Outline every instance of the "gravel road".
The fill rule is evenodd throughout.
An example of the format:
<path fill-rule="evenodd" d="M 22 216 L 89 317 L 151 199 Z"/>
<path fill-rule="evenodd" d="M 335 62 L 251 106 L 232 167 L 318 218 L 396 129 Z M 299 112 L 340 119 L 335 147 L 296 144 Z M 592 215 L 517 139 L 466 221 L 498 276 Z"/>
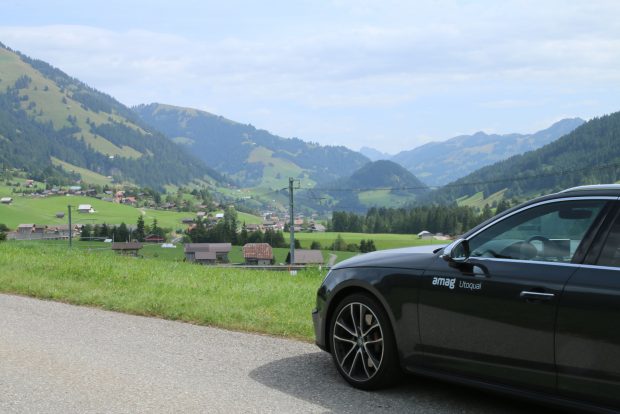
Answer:
<path fill-rule="evenodd" d="M 371 393 L 352 389 L 340 379 L 328 355 L 311 344 L 258 335 L 234 332 L 159 319 L 141 317 L 58 303 L 0 294 L 0 413 L 231 413 L 244 412 L 317 413 L 403 412 L 415 413 L 521 413 L 538 411 L 536 405 L 492 395 L 485 392 L 412 377 L 395 389 Z"/>

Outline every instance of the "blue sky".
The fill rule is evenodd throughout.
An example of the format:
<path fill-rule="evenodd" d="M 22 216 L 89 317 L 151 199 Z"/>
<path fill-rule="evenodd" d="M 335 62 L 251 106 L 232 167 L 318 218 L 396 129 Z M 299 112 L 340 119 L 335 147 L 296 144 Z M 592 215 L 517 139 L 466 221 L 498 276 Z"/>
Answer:
<path fill-rule="evenodd" d="M 47 62 L 128 105 L 157 102 L 202 109 L 285 136 L 357 149 L 367 145 L 391 153 L 481 130 L 490 133 L 533 132 L 565 117 L 589 118 L 620 110 L 620 1 L 396 1 L 392 0 L 272 1 L 98 1 L 1 1 L 0 43 Z"/>

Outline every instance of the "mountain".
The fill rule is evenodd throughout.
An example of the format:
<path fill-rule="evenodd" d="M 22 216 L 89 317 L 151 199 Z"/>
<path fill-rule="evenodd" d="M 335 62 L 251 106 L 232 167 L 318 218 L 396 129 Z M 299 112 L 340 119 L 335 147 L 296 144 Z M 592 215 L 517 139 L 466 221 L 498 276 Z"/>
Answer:
<path fill-rule="evenodd" d="M 288 186 L 288 177 L 294 177 L 302 180 L 304 186 L 312 185 L 318 182 L 326 182 L 350 174 L 368 162 L 368 158 L 343 146 L 325 146 L 303 141 L 297 138 L 283 138 L 252 126 L 235 122 L 203 111 L 154 103 L 133 108 L 143 121 L 160 130 L 174 141 L 187 149 L 218 171 L 226 174 L 245 186 L 257 186 L 276 189 Z"/>
<path fill-rule="evenodd" d="M 539 148 L 569 133 L 584 123 L 583 119 L 573 118 L 559 121 L 548 128 L 532 134 L 515 134 L 501 135 L 479 132 L 473 135 L 466 135 L 458 136 L 443 142 L 432 142 L 411 150 L 398 153 L 391 160 L 397 162 L 406 168 L 430 186 L 440 186 L 464 176 L 480 168 L 509 157 Z"/>
<path fill-rule="evenodd" d="M 380 160 L 366 164 L 348 177 L 333 181 L 322 189 L 308 190 L 314 194 L 322 192 L 326 200 L 325 204 L 333 209 L 364 212 L 370 207 L 381 207 L 385 206 L 398 207 L 413 202 L 418 197 L 428 192 L 428 187 L 407 170 L 398 164 L 388 160 Z"/>
<path fill-rule="evenodd" d="M 111 97 L 92 88 L 44 62 L 27 57 L 0 44 L 0 138 L 0 163 L 5 168 L 17 168 L 24 169 L 34 176 L 49 180 L 75 179 L 84 174 L 103 183 L 114 182 L 127 182 L 160 189 L 169 184 L 181 185 L 197 179 L 221 179 L 220 175 L 200 161 L 169 141 L 165 136 L 145 124 L 129 109 Z"/>
<path fill-rule="evenodd" d="M 432 201 L 448 202 L 482 193 L 485 198 L 501 192 L 504 198 L 522 198 L 559 191 L 566 188 L 579 185 L 606 183 L 614 183 L 620 181 L 620 111 L 612 114 L 590 120 L 570 133 L 543 147 L 482 168 L 435 191 L 429 196 Z"/>
<path fill-rule="evenodd" d="M 370 147 L 362 146 L 359 151 L 360 153 L 368 158 L 372 161 L 384 160 L 388 160 L 392 158 L 392 155 L 385 153 Z"/>

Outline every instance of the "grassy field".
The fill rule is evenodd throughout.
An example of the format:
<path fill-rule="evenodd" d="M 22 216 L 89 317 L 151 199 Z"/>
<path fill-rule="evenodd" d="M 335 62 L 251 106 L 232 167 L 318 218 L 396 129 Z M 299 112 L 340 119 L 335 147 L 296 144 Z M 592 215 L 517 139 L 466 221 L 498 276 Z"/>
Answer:
<path fill-rule="evenodd" d="M 322 233 L 305 233 L 301 232 L 295 234 L 296 239 L 300 240 L 301 246 L 308 249 L 313 240 L 320 242 L 322 247 L 325 248 L 332 244 L 340 233 L 345 242 L 359 244 L 362 239 L 367 240 L 373 240 L 377 249 L 380 250 L 403 247 L 424 245 L 431 244 L 447 244 L 447 241 L 432 241 L 419 239 L 417 235 L 391 234 L 349 233 L 326 232 Z M 285 234 L 285 239 L 288 240 L 288 234 Z"/>
<path fill-rule="evenodd" d="M 93 184 L 97 184 L 102 186 L 107 185 L 111 185 L 113 180 L 112 179 L 84 168 L 79 167 L 63 161 L 55 157 L 51 157 L 52 162 L 54 165 L 62 167 L 65 171 L 78 173 L 83 181 Z"/>
<path fill-rule="evenodd" d="M 75 196 L 67 197 L 53 197 L 39 198 L 17 195 L 13 196 L 9 192 L 0 194 L 0 197 L 9 196 L 14 197 L 14 202 L 10 205 L 0 204 L 0 223 L 4 223 L 10 228 L 14 228 L 23 223 L 31 223 L 43 225 L 60 224 L 67 224 L 67 217 L 60 219 L 55 217 L 57 212 L 66 212 L 69 204 L 73 206 L 73 223 L 94 224 L 98 223 L 119 224 L 123 222 L 129 225 L 135 225 L 139 215 L 143 216 L 145 223 L 150 225 L 153 219 L 156 218 L 160 227 L 170 228 L 174 230 L 187 228 L 180 221 L 184 218 L 194 218 L 196 213 L 186 212 L 175 212 L 131 207 L 131 206 L 107 202 L 90 197 Z M 238 213 L 238 222 L 255 223 L 260 223 L 262 218 L 244 213 Z M 97 212 L 92 214 L 84 214 L 76 212 L 78 204 L 91 204 Z"/>
<path fill-rule="evenodd" d="M 457 200 L 457 204 L 460 206 L 478 207 L 477 208 L 483 209 L 486 204 L 490 206 L 495 202 L 499 203 L 504 197 L 504 193 L 508 190 L 504 189 L 490 195 L 486 198 L 484 198 L 483 192 L 479 192 L 471 196 L 466 196 L 462 197 Z"/>
<path fill-rule="evenodd" d="M 326 273 L 314 269 L 300 272 L 294 277 L 284 272 L 216 268 L 172 261 L 157 261 L 116 256 L 107 252 L 89 252 L 83 249 L 69 249 L 59 245 L 36 243 L 0 243 L 0 292 L 24 295 L 82 305 L 94 306 L 110 310 L 183 321 L 232 329 L 291 337 L 311 341 L 313 336 L 310 314 L 315 302 L 315 293 Z"/>

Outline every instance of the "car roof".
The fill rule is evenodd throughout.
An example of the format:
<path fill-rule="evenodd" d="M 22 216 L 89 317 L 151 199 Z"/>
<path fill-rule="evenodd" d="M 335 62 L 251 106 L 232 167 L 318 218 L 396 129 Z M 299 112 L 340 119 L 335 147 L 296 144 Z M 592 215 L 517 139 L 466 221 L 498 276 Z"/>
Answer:
<path fill-rule="evenodd" d="M 596 185 L 589 185 L 574 187 L 564 190 L 556 194 L 564 196 L 568 194 L 573 195 L 582 195 L 584 196 L 599 195 L 620 196 L 620 184 L 598 184 Z"/>

